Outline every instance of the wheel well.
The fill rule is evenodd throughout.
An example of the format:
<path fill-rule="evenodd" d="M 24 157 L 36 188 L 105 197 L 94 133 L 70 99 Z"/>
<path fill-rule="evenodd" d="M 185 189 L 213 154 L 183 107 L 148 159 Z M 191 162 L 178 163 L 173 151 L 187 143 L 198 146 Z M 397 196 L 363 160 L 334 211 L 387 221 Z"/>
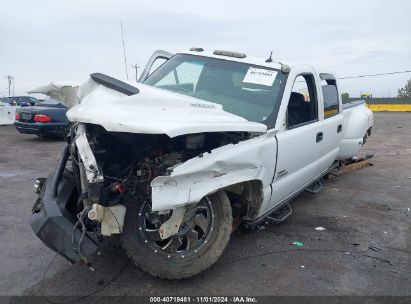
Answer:
<path fill-rule="evenodd" d="M 259 180 L 251 180 L 231 185 L 224 188 L 222 190 L 226 191 L 228 197 L 233 211 L 233 217 L 249 218 L 253 218 L 257 214 L 260 209 L 263 199 L 262 186 L 262 182 Z"/>

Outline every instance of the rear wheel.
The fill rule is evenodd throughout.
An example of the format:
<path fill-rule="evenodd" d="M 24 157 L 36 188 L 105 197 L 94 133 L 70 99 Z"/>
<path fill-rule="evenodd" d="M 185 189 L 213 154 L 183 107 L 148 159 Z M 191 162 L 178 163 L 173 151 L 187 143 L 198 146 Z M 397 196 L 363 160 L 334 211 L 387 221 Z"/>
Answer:
<path fill-rule="evenodd" d="M 231 234 L 232 220 L 231 207 L 226 193 L 222 191 L 205 197 L 197 204 L 187 207 L 183 220 L 178 232 L 169 238 L 164 240 L 160 238 L 159 229 L 162 224 L 170 218 L 172 211 L 166 212 L 151 212 L 151 202 L 140 204 L 130 201 L 127 205 L 127 212 L 122 237 L 123 246 L 129 256 L 139 267 L 155 276 L 171 279 L 178 279 L 190 277 L 204 271 L 217 261 L 228 243 Z"/>

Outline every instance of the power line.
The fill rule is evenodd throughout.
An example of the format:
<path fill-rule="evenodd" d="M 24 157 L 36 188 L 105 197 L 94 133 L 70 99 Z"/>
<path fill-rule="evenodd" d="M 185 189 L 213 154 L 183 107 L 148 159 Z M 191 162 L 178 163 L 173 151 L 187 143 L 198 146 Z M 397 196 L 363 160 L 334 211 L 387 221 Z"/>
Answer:
<path fill-rule="evenodd" d="M 371 77 L 387 75 L 399 74 L 406 73 L 411 73 L 411 70 L 405 70 L 407 71 L 403 71 L 389 72 L 385 73 L 371 74 L 365 75 L 349 76 L 337 78 L 341 80 L 346 79 L 363 78 L 367 77 Z"/>

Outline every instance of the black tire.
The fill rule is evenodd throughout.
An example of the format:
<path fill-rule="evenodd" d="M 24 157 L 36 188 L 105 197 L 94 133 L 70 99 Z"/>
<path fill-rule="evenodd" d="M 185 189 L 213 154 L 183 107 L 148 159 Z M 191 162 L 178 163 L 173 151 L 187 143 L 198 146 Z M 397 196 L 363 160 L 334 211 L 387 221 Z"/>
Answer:
<path fill-rule="evenodd" d="M 129 201 L 127 204 L 127 211 L 122 236 L 122 244 L 127 254 L 134 262 L 138 267 L 154 276 L 169 279 L 179 279 L 191 277 L 205 270 L 215 263 L 226 247 L 230 239 L 232 227 L 232 213 L 229 199 L 224 191 L 219 192 L 205 197 L 199 204 L 207 200 L 208 208 L 213 211 L 212 221 L 208 225 L 208 232 L 203 234 L 203 240 L 198 247 L 191 248 L 187 242 L 188 249 L 172 253 L 167 252 L 153 241 L 147 240 L 144 233 L 145 229 L 140 229 L 148 219 L 143 211 L 144 205 Z M 202 240 L 197 239 L 196 245 Z"/>

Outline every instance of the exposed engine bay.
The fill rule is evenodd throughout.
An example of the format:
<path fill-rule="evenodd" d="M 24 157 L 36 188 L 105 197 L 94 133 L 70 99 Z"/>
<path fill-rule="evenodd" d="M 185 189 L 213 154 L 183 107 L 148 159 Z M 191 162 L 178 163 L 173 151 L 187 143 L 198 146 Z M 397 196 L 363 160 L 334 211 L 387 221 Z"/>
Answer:
<path fill-rule="evenodd" d="M 78 220 L 76 227 L 81 225 L 82 231 L 95 231 L 102 235 L 109 235 L 122 232 L 126 209 L 125 204 L 131 201 L 137 204 L 151 201 L 151 181 L 157 177 L 169 175 L 175 167 L 194 157 L 200 156 L 204 153 L 228 144 L 235 144 L 251 137 L 250 133 L 244 132 L 227 132 L 190 134 L 171 138 L 166 135 L 155 135 L 109 132 L 100 126 L 89 124 L 74 124 L 68 137 L 70 154 L 72 161 L 72 169 L 78 192 L 77 202 L 68 207 L 72 213 L 77 215 Z M 91 154 L 87 154 L 87 144 L 88 143 Z M 80 141 L 80 136 L 86 137 Z M 88 142 L 84 143 L 85 138 Z"/>

